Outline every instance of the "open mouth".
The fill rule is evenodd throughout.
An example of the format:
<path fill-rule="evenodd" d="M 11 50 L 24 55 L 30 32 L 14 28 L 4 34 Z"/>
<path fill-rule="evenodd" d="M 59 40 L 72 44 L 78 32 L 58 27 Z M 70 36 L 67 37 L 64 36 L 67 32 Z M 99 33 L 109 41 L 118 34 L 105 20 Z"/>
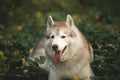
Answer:
<path fill-rule="evenodd" d="M 61 58 L 67 47 L 66 45 L 63 49 L 63 50 L 60 51 L 56 50 L 55 51 L 54 62 L 56 63 L 60 63 L 61 62 Z"/>

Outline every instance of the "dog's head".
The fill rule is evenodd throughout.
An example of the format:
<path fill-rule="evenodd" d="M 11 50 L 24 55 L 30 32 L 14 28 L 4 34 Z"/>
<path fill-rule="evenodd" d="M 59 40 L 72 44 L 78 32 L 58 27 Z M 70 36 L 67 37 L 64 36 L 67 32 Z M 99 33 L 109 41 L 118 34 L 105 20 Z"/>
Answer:
<path fill-rule="evenodd" d="M 76 35 L 76 34 L 73 29 L 75 27 L 74 24 L 72 17 L 69 15 L 67 15 L 66 21 L 60 22 L 54 21 L 51 16 L 48 17 L 47 26 L 46 39 L 45 44 L 45 48 L 46 52 L 48 55 L 53 61 L 53 62 L 58 63 L 66 61 L 72 54 L 70 54 L 71 52 L 71 44 L 73 44 L 73 40 L 75 39 Z"/>

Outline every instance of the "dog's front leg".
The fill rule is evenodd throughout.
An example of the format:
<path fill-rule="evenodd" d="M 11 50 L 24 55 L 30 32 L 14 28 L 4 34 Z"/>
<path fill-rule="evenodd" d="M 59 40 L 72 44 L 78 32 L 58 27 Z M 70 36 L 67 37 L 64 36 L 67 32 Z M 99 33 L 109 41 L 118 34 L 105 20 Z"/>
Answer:
<path fill-rule="evenodd" d="M 58 75 L 54 69 L 50 68 L 49 75 L 49 80 L 61 80 L 60 76 Z"/>

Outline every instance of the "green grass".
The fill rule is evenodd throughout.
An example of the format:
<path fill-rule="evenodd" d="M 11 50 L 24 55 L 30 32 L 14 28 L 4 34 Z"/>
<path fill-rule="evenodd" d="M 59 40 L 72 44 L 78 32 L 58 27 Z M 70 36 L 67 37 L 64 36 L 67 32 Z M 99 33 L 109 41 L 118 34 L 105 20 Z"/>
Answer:
<path fill-rule="evenodd" d="M 74 1 L 70 0 L 70 2 L 64 1 L 58 2 L 60 1 L 55 0 L 52 2 L 47 0 L 39 2 L 38 0 L 34 0 L 33 2 L 28 0 L 24 1 L 19 1 L 19 5 L 17 1 L 14 0 L 10 1 L 1 1 L 5 5 L 0 5 L 1 14 L 0 17 L 0 80 L 27 80 L 25 79 L 32 80 L 46 80 L 47 73 L 43 70 L 39 69 L 38 65 L 34 62 L 30 61 L 28 62 L 32 65 L 28 67 L 23 66 L 21 62 L 22 57 L 23 58 L 27 58 L 29 54 L 29 49 L 33 47 L 44 35 L 46 28 L 46 23 L 48 15 L 52 15 L 55 20 L 65 20 L 67 14 L 71 14 L 77 26 L 84 34 L 90 41 L 94 49 L 94 60 L 92 64 L 91 65 L 96 77 L 93 78 L 93 80 L 119 80 L 120 78 L 120 54 L 119 56 L 120 50 L 120 16 L 118 15 L 119 11 L 117 7 L 119 7 L 117 4 L 111 8 L 111 2 L 102 2 L 104 3 L 103 7 L 99 7 L 98 5 L 93 5 L 99 3 L 99 1 L 93 2 L 94 1 L 89 2 L 88 0 L 87 6 L 85 5 L 79 5 L 78 0 Z M 24 72 L 25 70 L 29 70 L 25 73 Z M 47 4 L 46 6 L 44 5 Z M 113 10 L 118 10 L 116 11 Z"/>

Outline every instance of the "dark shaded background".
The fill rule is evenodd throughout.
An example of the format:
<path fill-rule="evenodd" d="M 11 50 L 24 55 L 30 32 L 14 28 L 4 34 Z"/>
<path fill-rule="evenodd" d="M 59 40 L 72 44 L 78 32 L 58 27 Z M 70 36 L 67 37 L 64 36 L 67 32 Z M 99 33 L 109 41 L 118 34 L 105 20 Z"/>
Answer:
<path fill-rule="evenodd" d="M 28 62 L 32 65 L 28 67 L 23 66 L 23 62 L 22 59 L 24 58 L 26 59 L 29 53 L 28 54 L 29 49 L 43 37 L 45 31 L 47 18 L 51 14 L 55 20 L 65 20 L 67 14 L 71 14 L 77 26 L 85 35 L 90 41 L 92 43 L 94 50 L 95 58 L 93 64 L 92 62 L 92 67 L 94 72 L 96 76 L 92 79 L 95 80 L 119 80 L 120 78 L 120 54 L 119 56 L 120 50 L 120 1 L 118 0 L 23 0 L 0 0 L 0 80 L 27 80 L 25 79 L 32 80 L 45 80 L 47 75 L 47 73 L 43 70 L 39 69 L 39 68 L 35 62 L 30 61 Z M 27 70 L 27 72 L 24 71 Z"/>

